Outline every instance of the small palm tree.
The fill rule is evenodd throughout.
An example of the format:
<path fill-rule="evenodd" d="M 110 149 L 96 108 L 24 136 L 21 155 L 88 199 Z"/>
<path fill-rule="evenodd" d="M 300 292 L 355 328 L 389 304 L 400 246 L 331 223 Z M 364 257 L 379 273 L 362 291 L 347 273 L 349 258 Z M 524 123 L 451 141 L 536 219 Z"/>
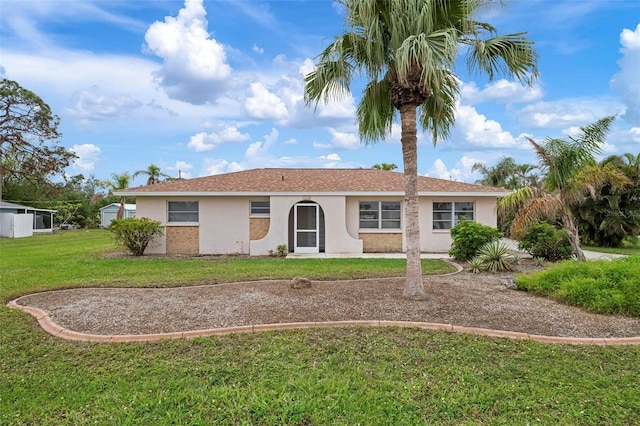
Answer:
<path fill-rule="evenodd" d="M 369 81 L 365 88 L 357 110 L 360 137 L 367 144 L 376 142 L 390 135 L 393 122 L 400 116 L 401 136 L 405 181 L 405 227 L 407 246 L 407 265 L 404 297 L 420 300 L 425 297 L 420 258 L 420 238 L 418 214 L 417 165 L 417 125 L 432 135 L 434 144 L 447 136 L 455 118 L 456 103 L 461 81 L 453 72 L 460 50 L 467 54 L 467 63 L 470 70 L 484 72 L 490 80 L 501 74 L 515 77 L 522 82 L 530 84 L 537 75 L 537 56 L 530 42 L 521 33 L 498 36 L 495 27 L 477 20 L 477 14 L 493 0 L 396 0 L 390 1 L 368 0 L 339 0 L 345 10 L 346 30 L 331 43 L 320 55 L 315 69 L 305 77 L 305 99 L 308 104 L 342 98 L 348 94 L 351 83 L 356 77 L 365 76 Z"/>
<path fill-rule="evenodd" d="M 579 261 L 586 260 L 580 246 L 578 231 L 571 208 L 590 194 L 595 196 L 595 190 L 605 182 L 617 188 L 627 185 L 628 179 L 614 166 L 601 166 L 596 163 L 594 156 L 601 153 L 606 136 L 616 116 L 608 116 L 582 128 L 577 136 L 569 136 L 568 140 L 547 138 L 544 144 L 539 144 L 529 138 L 539 158 L 543 172 L 542 187 L 524 187 L 501 199 L 499 209 L 507 209 L 516 206 L 520 207 L 512 223 L 511 232 L 515 239 L 524 234 L 530 225 L 542 219 L 559 217 L 565 229 L 574 254 Z"/>
<path fill-rule="evenodd" d="M 100 181 L 101 186 L 109 189 L 108 195 L 112 196 L 114 191 L 126 189 L 129 187 L 132 177 L 127 171 L 121 174 L 117 174 L 113 173 L 111 176 L 111 180 Z M 122 219 L 124 216 L 125 205 L 126 201 L 124 196 L 120 196 L 120 205 L 115 219 Z M 102 194 L 96 194 L 91 198 L 90 203 L 95 204 L 102 200 L 105 196 Z"/>
<path fill-rule="evenodd" d="M 381 163 L 379 164 L 374 164 L 372 167 L 372 168 L 380 170 L 391 171 L 397 169 L 397 165 L 393 163 Z"/>
<path fill-rule="evenodd" d="M 174 179 L 171 176 L 161 172 L 160 167 L 152 164 L 145 170 L 141 170 L 134 172 L 132 178 L 134 179 L 140 175 L 144 175 L 148 176 L 146 185 L 152 185 L 163 181 L 164 180 L 170 180 Z"/>

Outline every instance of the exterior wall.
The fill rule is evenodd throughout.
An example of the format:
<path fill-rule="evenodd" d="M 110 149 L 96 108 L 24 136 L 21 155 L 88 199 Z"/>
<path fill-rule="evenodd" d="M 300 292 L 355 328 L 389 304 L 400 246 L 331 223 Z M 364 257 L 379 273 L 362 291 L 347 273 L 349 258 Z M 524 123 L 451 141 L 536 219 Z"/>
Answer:
<path fill-rule="evenodd" d="M 200 254 L 248 254 L 250 238 L 249 215 L 249 207 L 250 197 L 209 197 L 199 199 Z"/>
<path fill-rule="evenodd" d="M 165 228 L 165 232 L 163 236 L 157 238 L 150 244 L 145 253 L 167 253 L 175 248 L 168 247 L 167 236 L 180 233 L 172 228 L 196 228 L 198 232 L 198 244 L 196 253 L 203 254 L 249 254 L 249 197 L 173 197 L 169 198 L 137 197 L 136 204 L 136 216 L 160 221 Z M 198 223 L 188 222 L 167 223 L 167 205 L 167 201 L 199 201 L 199 219 Z"/>
<path fill-rule="evenodd" d="M 147 248 L 146 253 L 167 253 L 167 235 L 184 235 L 170 228 L 190 227 L 198 230 L 198 254 L 239 254 L 266 255 L 280 244 L 287 244 L 289 235 L 289 215 L 294 205 L 302 201 L 316 202 L 323 209 L 325 220 L 325 252 L 331 254 L 345 253 L 358 254 L 365 252 L 406 252 L 404 232 L 405 219 L 403 211 L 401 230 L 359 230 L 359 201 L 399 201 L 402 197 L 295 196 L 271 196 L 270 201 L 270 217 L 250 217 L 250 201 L 261 200 L 255 197 L 207 197 L 199 198 L 173 197 L 168 199 L 151 197 L 137 197 L 136 216 L 158 220 L 166 227 L 164 235 L 155 239 Z M 451 246 L 450 230 L 432 230 L 433 201 L 475 201 L 475 220 L 483 224 L 495 227 L 497 223 L 496 197 L 421 197 L 419 203 L 421 242 L 422 252 L 446 253 Z M 169 201 L 199 201 L 199 223 L 177 223 L 167 224 L 167 203 Z M 172 241 L 168 250 L 174 251 L 176 246 Z M 187 235 L 190 242 L 196 240 L 191 233 Z M 193 245 L 186 245 L 189 250 Z"/>
<path fill-rule="evenodd" d="M 165 229 L 166 237 L 166 254 L 199 254 L 199 227 L 195 226 L 184 226 L 176 227 L 172 226 Z"/>
<path fill-rule="evenodd" d="M 423 252 L 447 253 L 451 246 L 451 236 L 449 230 L 434 230 L 432 225 L 433 209 L 433 202 L 457 202 L 473 201 L 475 204 L 475 221 L 482 224 L 494 227 L 497 227 L 497 210 L 496 212 L 497 201 L 496 197 L 421 197 L 419 202 L 420 216 L 421 247 Z"/>
<path fill-rule="evenodd" d="M 348 232 L 345 224 L 346 196 L 271 196 L 270 201 L 270 225 L 267 235 L 259 240 L 252 240 L 250 244 L 250 255 L 267 255 L 270 250 L 274 250 L 278 245 L 287 244 L 289 231 L 289 215 L 294 205 L 302 201 L 316 202 L 324 212 L 325 224 L 325 253 L 348 253 L 359 254 L 363 252 L 362 241 L 358 239 L 357 232 L 355 235 Z"/>
<path fill-rule="evenodd" d="M 404 209 L 402 201 L 402 197 L 385 197 L 368 196 L 364 197 L 349 197 L 347 201 L 346 221 L 348 233 L 355 236 L 363 240 L 363 248 L 364 252 L 402 252 L 406 251 L 406 246 L 404 238 L 404 227 L 405 223 L 404 214 Z M 402 210 L 401 217 L 401 229 L 367 229 L 359 230 L 359 217 L 360 201 L 400 201 Z"/>
<path fill-rule="evenodd" d="M 258 240 L 264 238 L 267 234 L 269 229 L 270 223 L 270 217 L 251 217 L 249 221 L 250 225 L 250 240 Z"/>
<path fill-rule="evenodd" d="M 360 233 L 359 236 L 363 243 L 363 253 L 386 253 L 403 252 L 403 236 L 402 232 L 398 232 L 394 233 Z"/>

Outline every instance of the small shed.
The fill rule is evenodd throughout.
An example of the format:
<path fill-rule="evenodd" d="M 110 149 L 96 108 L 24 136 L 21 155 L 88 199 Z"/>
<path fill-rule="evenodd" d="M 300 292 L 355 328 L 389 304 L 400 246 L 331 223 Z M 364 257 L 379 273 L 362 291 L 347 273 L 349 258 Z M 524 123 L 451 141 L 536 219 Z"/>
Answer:
<path fill-rule="evenodd" d="M 100 226 L 103 227 L 108 227 L 112 221 L 116 219 L 118 211 L 120 207 L 120 203 L 113 203 L 100 208 L 100 219 L 101 217 Z M 136 211 L 136 204 L 125 204 L 125 209 L 124 213 L 123 218 L 135 217 Z"/>
<path fill-rule="evenodd" d="M 31 236 L 35 233 L 49 233 L 54 231 L 53 222 L 55 210 L 45 209 L 26 206 L 4 201 L 0 201 L 0 236 L 5 237 L 15 238 Z"/>

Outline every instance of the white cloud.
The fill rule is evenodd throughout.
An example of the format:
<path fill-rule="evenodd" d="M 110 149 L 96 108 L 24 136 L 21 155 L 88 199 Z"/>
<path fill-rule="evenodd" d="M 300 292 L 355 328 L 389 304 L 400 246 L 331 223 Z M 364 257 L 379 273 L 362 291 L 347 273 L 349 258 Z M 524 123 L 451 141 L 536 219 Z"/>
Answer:
<path fill-rule="evenodd" d="M 170 97 L 196 104 L 200 104 L 215 100 L 225 89 L 226 83 L 231 74 L 231 68 L 228 64 L 224 47 L 209 35 L 205 9 L 203 5 L 203 0 L 185 0 L 184 6 L 179 12 L 177 17 L 166 16 L 164 22 L 156 21 L 150 26 L 145 35 L 147 49 L 154 54 L 163 59 L 163 68 L 155 73 L 156 81 Z"/>
<path fill-rule="evenodd" d="M 73 145 L 70 150 L 75 153 L 78 158 L 73 161 L 73 167 L 79 170 L 88 172 L 94 170 L 96 164 L 99 160 L 99 155 L 101 152 L 100 148 L 93 144 L 82 144 L 78 145 Z"/>
<path fill-rule="evenodd" d="M 238 163 L 236 162 L 229 162 L 223 159 L 205 159 L 203 170 L 200 176 L 206 176 L 241 171 L 245 169 Z"/>
<path fill-rule="evenodd" d="M 425 174 L 425 176 L 457 181 L 473 181 L 472 177 L 474 174 L 471 170 L 474 164 L 478 162 L 484 162 L 480 159 L 467 156 L 462 156 L 450 170 L 448 168 L 441 158 L 436 159 L 429 170 Z"/>
<path fill-rule="evenodd" d="M 434 161 L 434 162 L 430 169 L 426 172 L 425 176 L 438 178 L 443 179 L 451 179 L 451 174 L 447 167 L 442 160 L 439 158 Z"/>
<path fill-rule="evenodd" d="M 245 156 L 249 159 L 262 159 L 266 157 L 269 149 L 276 141 L 279 135 L 278 131 L 274 128 L 272 128 L 271 132 L 264 136 L 264 141 L 258 141 L 250 144 L 245 153 Z"/>
<path fill-rule="evenodd" d="M 183 161 L 177 160 L 174 166 L 169 166 L 165 168 L 169 171 L 174 171 L 177 177 L 185 179 L 189 179 L 192 177 L 191 172 L 193 165 Z"/>
<path fill-rule="evenodd" d="M 463 105 L 459 105 L 456 114 L 456 126 L 453 132 L 463 140 L 465 145 L 476 147 L 489 148 L 500 148 L 515 147 L 517 144 L 515 138 L 507 131 L 503 130 L 500 124 L 496 121 L 489 119 L 485 116 L 477 112 L 474 107 Z"/>
<path fill-rule="evenodd" d="M 635 126 L 640 125 L 640 26 L 639 23 L 634 31 L 625 28 L 620 35 L 620 42 L 622 46 L 620 50 L 623 56 L 618 62 L 620 69 L 618 73 L 614 75 L 610 83 L 612 89 L 618 93 L 625 103 L 627 108 L 624 117 L 628 122 Z"/>
<path fill-rule="evenodd" d="M 321 149 L 329 149 L 352 150 L 357 150 L 360 146 L 360 142 L 358 137 L 355 133 L 351 132 L 341 132 L 331 128 L 328 128 L 331 135 L 331 142 L 327 143 L 314 142 L 313 144 L 314 148 Z"/>
<path fill-rule="evenodd" d="M 472 105 L 478 103 L 492 101 L 507 104 L 527 102 L 531 102 L 542 98 L 543 94 L 541 87 L 536 84 L 530 88 L 516 81 L 510 81 L 503 79 L 487 84 L 483 89 L 479 89 L 474 82 L 463 83 L 461 90 L 461 103 Z"/>
<path fill-rule="evenodd" d="M 189 143 L 187 144 L 188 148 L 196 152 L 200 152 L 211 151 L 217 148 L 220 144 L 227 143 L 242 142 L 250 139 L 249 135 L 245 133 L 240 133 L 236 127 L 232 126 L 226 126 L 218 132 L 214 133 L 199 132 L 191 137 Z"/>
<path fill-rule="evenodd" d="M 109 95 L 103 94 L 99 87 L 94 85 L 88 90 L 81 90 L 74 93 L 75 103 L 74 107 L 66 110 L 70 115 L 86 122 L 111 119 L 116 119 L 131 116 L 133 110 L 142 106 L 142 102 L 138 101 L 128 95 Z"/>
<path fill-rule="evenodd" d="M 580 126 L 589 124 L 609 115 L 620 114 L 624 112 L 624 106 L 618 102 L 601 99 L 594 99 L 568 98 L 560 101 L 550 102 L 538 102 L 527 106 L 520 111 L 520 121 L 530 128 L 549 129 L 557 129 L 566 128 L 572 126 Z"/>
<path fill-rule="evenodd" d="M 260 47 L 255 44 L 254 43 L 252 49 L 255 53 L 262 54 L 264 53 L 264 49 Z"/>
<path fill-rule="evenodd" d="M 298 143 L 298 142 L 295 138 L 291 138 L 283 142 L 283 145 L 293 145 Z"/>
<path fill-rule="evenodd" d="M 260 83 L 252 83 L 250 88 L 252 95 L 245 100 L 245 109 L 247 113 L 251 118 L 271 120 L 282 120 L 288 116 L 288 111 L 283 101 L 276 95 L 270 92 Z"/>

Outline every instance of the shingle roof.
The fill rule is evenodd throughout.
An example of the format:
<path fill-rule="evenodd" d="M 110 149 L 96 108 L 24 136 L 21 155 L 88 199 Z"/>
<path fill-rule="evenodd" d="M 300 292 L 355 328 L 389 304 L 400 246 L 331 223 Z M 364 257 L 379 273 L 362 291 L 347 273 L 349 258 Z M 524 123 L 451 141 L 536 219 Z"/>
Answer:
<path fill-rule="evenodd" d="M 354 193 L 363 192 L 367 193 L 384 192 L 404 193 L 404 177 L 402 173 L 372 169 L 297 169 L 263 168 L 197 178 L 161 183 L 118 191 L 117 194 L 134 196 L 188 193 L 328 193 Z M 508 190 L 428 177 L 418 176 L 418 189 L 420 193 L 488 193 L 508 193 Z"/>

